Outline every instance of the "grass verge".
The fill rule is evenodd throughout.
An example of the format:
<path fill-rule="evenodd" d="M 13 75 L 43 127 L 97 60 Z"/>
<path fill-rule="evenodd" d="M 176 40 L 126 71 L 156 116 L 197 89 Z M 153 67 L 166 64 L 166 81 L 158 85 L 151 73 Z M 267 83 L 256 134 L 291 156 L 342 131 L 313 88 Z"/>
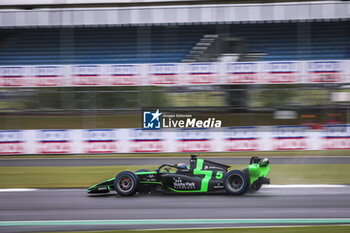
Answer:
<path fill-rule="evenodd" d="M 337 233 L 343 233 L 350 232 L 350 226 L 304 226 L 300 227 L 299 225 L 295 227 L 281 227 L 247 228 L 222 228 L 224 229 L 219 228 L 215 229 L 216 228 L 206 229 L 173 229 L 175 230 L 170 229 L 150 230 L 126 230 L 104 231 L 89 231 L 89 233 L 143 233 L 147 232 L 166 233 L 212 233 L 212 232 L 219 233 L 257 233 L 255 232 L 264 233 L 301 233 L 299 232 L 308 233 L 330 233 L 328 232 Z M 68 231 L 64 233 L 69 233 Z"/>
<path fill-rule="evenodd" d="M 158 166 L 97 166 L 93 167 L 0 167 L 0 188 L 58 188 L 87 187 L 104 180 L 113 177 L 120 172 L 126 170 L 135 171 L 139 169 L 148 169 L 153 170 Z M 271 180 L 271 184 L 350 184 L 350 171 L 347 164 L 334 164 L 330 165 L 324 164 L 317 164 L 313 165 L 271 165 L 271 169 L 268 176 Z M 243 169 L 247 165 L 233 165 L 231 169 Z"/>

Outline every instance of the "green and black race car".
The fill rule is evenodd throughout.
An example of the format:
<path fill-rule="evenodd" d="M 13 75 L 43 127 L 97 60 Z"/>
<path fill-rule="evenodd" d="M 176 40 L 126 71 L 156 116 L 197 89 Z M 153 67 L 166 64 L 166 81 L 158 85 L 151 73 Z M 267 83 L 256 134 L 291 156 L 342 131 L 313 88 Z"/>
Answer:
<path fill-rule="evenodd" d="M 153 190 L 157 190 L 165 192 L 176 193 L 203 193 L 226 192 L 233 195 L 237 195 L 242 194 L 249 189 L 256 191 L 260 189 L 263 184 L 270 184 L 270 179 L 266 178 L 270 168 L 268 158 L 251 157 L 249 167 L 242 170 L 228 170 L 229 166 L 211 161 L 197 158 L 197 155 L 191 155 L 190 163 L 189 167 L 184 164 L 170 165 L 172 164 L 164 164 L 154 171 L 144 170 L 140 170 L 135 172 L 125 171 L 120 173 L 115 177 L 94 185 L 88 189 L 88 193 L 107 193 L 113 189 L 119 194 L 123 196 L 129 196 L 136 193 L 149 192 Z"/>

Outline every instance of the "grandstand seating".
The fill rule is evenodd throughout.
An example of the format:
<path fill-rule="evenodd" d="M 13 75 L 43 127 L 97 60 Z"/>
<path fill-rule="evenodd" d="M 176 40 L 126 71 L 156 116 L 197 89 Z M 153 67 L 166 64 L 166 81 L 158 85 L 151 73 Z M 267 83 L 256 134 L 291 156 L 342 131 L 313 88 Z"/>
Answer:
<path fill-rule="evenodd" d="M 15 29 L 0 29 L 0 65 L 62 64 L 88 64 L 99 63 L 103 64 L 114 63 L 145 63 L 180 62 L 205 33 L 217 33 L 217 25 L 194 25 L 188 26 L 163 27 L 159 26 L 129 27 L 102 27 L 80 28 L 37 28 Z M 349 21 L 339 22 L 289 23 L 273 23 L 239 24 L 226 25 L 229 29 L 232 37 L 244 38 L 247 52 L 257 52 L 266 54 L 261 60 L 298 60 L 321 59 L 342 59 L 349 58 L 350 48 L 350 30 L 348 26 Z"/>
<path fill-rule="evenodd" d="M 177 62 L 181 60 L 192 47 L 202 36 L 207 29 L 203 28 L 183 28 L 179 29 L 175 27 L 144 27 L 140 28 L 132 27 L 103 27 L 98 28 L 80 28 L 50 29 L 46 28 L 34 29 L 1 30 L 2 37 L 8 39 L 3 39 L 2 48 L 0 48 L 0 65 L 19 64 L 23 65 L 36 64 L 65 64 L 78 63 L 82 64 L 105 63 L 137 63 L 160 62 Z"/>
<path fill-rule="evenodd" d="M 336 59 L 350 59 L 350 34 L 349 21 L 345 22 L 325 22 L 303 23 L 285 23 L 257 24 L 233 25 L 231 29 L 231 35 L 244 38 L 246 41 L 246 50 L 249 52 L 257 52 L 267 54 L 261 59 L 269 61 L 278 60 L 303 60 Z"/>

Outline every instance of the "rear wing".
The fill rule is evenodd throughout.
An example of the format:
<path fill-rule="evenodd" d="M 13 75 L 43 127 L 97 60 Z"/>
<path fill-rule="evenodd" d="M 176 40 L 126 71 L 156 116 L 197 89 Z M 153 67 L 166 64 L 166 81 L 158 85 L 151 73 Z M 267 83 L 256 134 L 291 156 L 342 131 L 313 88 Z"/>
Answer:
<path fill-rule="evenodd" d="M 269 160 L 268 158 L 252 157 L 251 156 L 250 163 L 251 164 L 259 164 L 260 167 L 264 167 L 268 165 L 269 165 Z"/>

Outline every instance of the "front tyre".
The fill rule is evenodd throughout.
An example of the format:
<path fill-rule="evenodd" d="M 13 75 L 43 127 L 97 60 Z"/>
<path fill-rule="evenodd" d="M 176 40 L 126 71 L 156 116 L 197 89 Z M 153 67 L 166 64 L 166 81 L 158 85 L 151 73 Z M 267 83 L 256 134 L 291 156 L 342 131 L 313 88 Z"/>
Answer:
<path fill-rule="evenodd" d="M 248 186 L 248 181 L 246 176 L 242 171 L 238 170 L 232 170 L 227 173 L 224 178 L 224 187 L 227 192 L 232 195 L 238 195 L 242 194 L 247 190 Z"/>
<path fill-rule="evenodd" d="M 136 175 L 133 172 L 125 171 L 120 173 L 115 177 L 114 182 L 114 186 L 117 193 L 123 196 L 130 196 L 134 194 L 135 194 L 138 184 L 138 179 Z"/>

